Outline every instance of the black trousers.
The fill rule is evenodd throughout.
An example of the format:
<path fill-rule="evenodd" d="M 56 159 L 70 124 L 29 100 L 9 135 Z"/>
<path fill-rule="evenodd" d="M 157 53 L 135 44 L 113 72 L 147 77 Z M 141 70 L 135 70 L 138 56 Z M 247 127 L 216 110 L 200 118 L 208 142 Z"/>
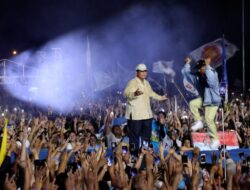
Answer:
<path fill-rule="evenodd" d="M 146 141 L 150 142 L 151 134 L 152 123 L 152 119 L 147 119 L 145 120 L 128 120 L 128 135 L 130 143 L 134 143 L 136 148 L 141 148 L 139 147 L 140 143 L 140 138 L 141 140 L 141 144 L 143 140 L 148 140 Z"/>

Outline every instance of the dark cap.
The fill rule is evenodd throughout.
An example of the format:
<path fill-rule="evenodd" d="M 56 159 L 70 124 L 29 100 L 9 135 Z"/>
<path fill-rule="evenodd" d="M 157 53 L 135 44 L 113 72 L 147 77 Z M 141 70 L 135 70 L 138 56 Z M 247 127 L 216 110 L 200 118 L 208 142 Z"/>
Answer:
<path fill-rule="evenodd" d="M 196 64 L 195 68 L 198 69 L 200 69 L 204 66 L 206 66 L 206 64 L 204 60 L 199 60 Z"/>

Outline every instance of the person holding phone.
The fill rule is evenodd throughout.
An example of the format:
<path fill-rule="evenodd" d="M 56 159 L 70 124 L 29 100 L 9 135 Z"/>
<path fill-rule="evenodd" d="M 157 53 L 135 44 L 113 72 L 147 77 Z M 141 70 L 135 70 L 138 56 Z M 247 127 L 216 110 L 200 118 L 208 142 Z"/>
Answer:
<path fill-rule="evenodd" d="M 125 117 L 128 119 L 128 135 L 131 143 L 135 143 L 136 147 L 139 148 L 140 140 L 138 139 L 150 139 L 151 135 L 151 131 L 152 121 L 153 116 L 150 104 L 150 98 L 162 101 L 168 99 L 164 94 L 163 96 L 159 95 L 152 90 L 151 86 L 147 80 L 146 81 L 147 75 L 147 68 L 145 64 L 138 64 L 136 68 L 136 77 L 129 81 L 124 91 L 124 95 L 127 100 Z"/>

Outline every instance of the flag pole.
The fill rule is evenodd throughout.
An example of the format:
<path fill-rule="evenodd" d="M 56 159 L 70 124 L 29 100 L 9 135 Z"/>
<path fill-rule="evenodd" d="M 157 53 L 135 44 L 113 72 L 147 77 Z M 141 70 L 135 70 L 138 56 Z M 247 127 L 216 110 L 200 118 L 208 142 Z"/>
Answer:
<path fill-rule="evenodd" d="M 188 107 L 189 109 L 189 105 L 188 102 L 185 97 L 176 83 L 174 79 L 172 79 L 172 81 L 170 82 L 172 82 L 179 93 Z"/>
<path fill-rule="evenodd" d="M 164 87 L 164 94 L 168 93 L 167 92 L 167 88 L 166 75 L 163 73 Z"/>
<path fill-rule="evenodd" d="M 225 132 L 224 117 L 224 111 L 222 107 L 219 111 L 221 111 L 222 117 L 222 122 L 223 136 L 223 146 L 225 150 L 224 149 L 223 154 L 224 160 L 223 158 L 224 162 L 224 175 L 225 173 L 224 178 L 226 182 L 227 176 L 227 171 L 226 166 L 227 168 L 226 163 L 226 154 L 225 156 L 226 152 L 225 137 Z"/>
<path fill-rule="evenodd" d="M 244 97 L 245 95 L 245 7 L 244 9 L 245 4 L 245 0 L 242 0 L 242 78 L 243 92 Z"/>
<path fill-rule="evenodd" d="M 228 85 L 227 68 L 226 56 L 225 41 L 225 37 L 223 33 L 222 40 L 222 45 L 221 43 L 222 49 L 222 56 L 223 68 L 222 85 L 223 85 L 225 89 L 225 93 L 224 102 L 225 105 L 221 108 L 218 110 L 221 112 L 222 116 L 222 124 L 223 144 L 225 149 L 226 149 L 225 144 L 225 133 L 224 116 L 224 110 L 226 106 L 225 106 L 228 102 Z M 224 163 L 224 178 L 226 181 L 227 177 L 226 164 L 226 160 L 225 151 L 223 151 Z"/>
<path fill-rule="evenodd" d="M 222 44 L 221 42 L 222 50 L 222 56 L 223 68 L 223 72 L 221 85 L 223 85 L 225 89 L 223 90 L 225 90 L 224 95 L 224 107 L 226 107 L 228 103 L 228 81 L 227 66 L 226 52 L 225 43 L 225 37 L 223 33 L 222 40 Z"/>

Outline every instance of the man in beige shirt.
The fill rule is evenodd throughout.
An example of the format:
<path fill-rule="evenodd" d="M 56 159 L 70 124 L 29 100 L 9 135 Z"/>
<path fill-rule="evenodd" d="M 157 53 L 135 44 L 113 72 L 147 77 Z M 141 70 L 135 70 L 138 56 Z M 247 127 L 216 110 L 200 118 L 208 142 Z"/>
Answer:
<path fill-rule="evenodd" d="M 162 101 L 167 99 L 166 95 L 161 96 L 154 92 L 151 87 L 149 83 L 146 79 L 147 75 L 147 68 L 145 64 L 139 64 L 136 68 L 136 76 L 134 79 L 130 80 L 126 87 L 124 91 L 124 95 L 127 99 L 126 113 L 125 116 L 128 120 L 128 134 L 130 141 L 130 143 L 134 143 L 138 149 L 141 144 L 143 140 L 149 142 L 151 134 L 152 118 L 153 116 L 150 104 L 150 98 L 156 99 Z"/>

